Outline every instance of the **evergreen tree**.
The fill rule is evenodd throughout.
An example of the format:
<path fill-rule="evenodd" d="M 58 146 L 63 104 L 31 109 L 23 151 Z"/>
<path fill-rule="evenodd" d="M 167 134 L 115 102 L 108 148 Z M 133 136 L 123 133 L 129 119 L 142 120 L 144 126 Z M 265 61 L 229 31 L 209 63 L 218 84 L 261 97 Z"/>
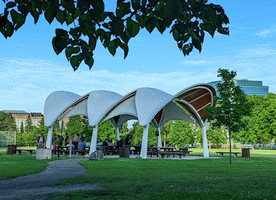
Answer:
<path fill-rule="evenodd" d="M 32 130 L 32 122 L 30 114 L 29 114 L 26 121 L 26 127 L 25 131 L 28 133 Z"/>
<path fill-rule="evenodd" d="M 65 128 L 64 120 L 62 120 L 61 123 L 61 127 L 59 128 L 61 128 L 60 132 L 63 134 L 64 134 Z"/>
<path fill-rule="evenodd" d="M 24 128 L 23 121 L 21 121 L 20 132 L 20 133 L 24 133 Z"/>
<path fill-rule="evenodd" d="M 16 126 L 14 118 L 13 118 L 11 113 L 7 113 L 3 112 L 0 111 L 0 131 L 16 131 Z"/>

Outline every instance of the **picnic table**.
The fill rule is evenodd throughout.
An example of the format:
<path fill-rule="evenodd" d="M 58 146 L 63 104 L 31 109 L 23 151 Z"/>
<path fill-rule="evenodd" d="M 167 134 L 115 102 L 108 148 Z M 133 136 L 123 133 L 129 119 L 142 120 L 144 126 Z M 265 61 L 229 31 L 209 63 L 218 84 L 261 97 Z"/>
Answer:
<path fill-rule="evenodd" d="M 194 151 L 188 151 L 188 148 L 185 147 L 185 148 L 166 147 L 151 147 L 149 151 L 148 150 L 148 154 L 152 157 L 152 155 L 156 155 L 158 157 L 160 154 L 163 159 L 165 155 L 168 157 L 172 155 L 175 158 L 176 155 L 180 157 L 181 159 L 181 156 L 189 156 L 189 153 Z"/>
<path fill-rule="evenodd" d="M 28 155 L 32 155 L 32 152 L 35 150 L 31 149 L 16 149 L 17 153 L 17 155 L 21 155 L 21 152 L 24 151 L 28 151 Z"/>
<path fill-rule="evenodd" d="M 54 150 L 52 151 L 55 151 L 55 155 L 57 150 L 58 154 L 58 159 L 60 154 L 62 155 L 64 153 L 65 155 L 69 155 L 70 152 L 70 146 L 56 146 L 58 147 Z M 80 151 L 75 149 L 75 147 L 74 149 L 72 144 L 72 148 L 71 152 L 75 154 L 76 155 L 86 155 L 84 154 L 89 153 L 89 151 L 90 147 L 84 147 L 84 150 Z"/>
<path fill-rule="evenodd" d="M 230 154 L 230 152 L 215 152 L 220 154 L 220 157 L 223 157 L 223 154 Z M 231 152 L 235 158 L 236 156 L 237 158 L 237 154 L 240 154 L 240 152 Z"/>

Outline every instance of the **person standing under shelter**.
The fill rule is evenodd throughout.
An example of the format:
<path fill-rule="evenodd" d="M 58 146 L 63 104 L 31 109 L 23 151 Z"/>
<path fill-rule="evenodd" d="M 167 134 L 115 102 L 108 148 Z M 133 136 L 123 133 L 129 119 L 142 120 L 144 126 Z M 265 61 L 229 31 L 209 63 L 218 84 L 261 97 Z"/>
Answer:
<path fill-rule="evenodd" d="M 83 133 L 82 135 L 81 133 L 80 142 L 84 142 L 85 140 L 84 135 L 83 137 Z"/>
<path fill-rule="evenodd" d="M 75 142 L 79 143 L 80 142 L 80 138 L 78 133 L 77 132 L 75 139 L 74 138 Z"/>
<path fill-rule="evenodd" d="M 65 133 L 65 145 L 66 147 L 69 142 L 69 138 L 67 133 Z"/>
<path fill-rule="evenodd" d="M 128 134 L 125 139 L 125 145 L 130 147 L 129 148 L 130 150 L 131 147 L 131 143 L 132 139 L 131 141 L 132 136 L 129 134 Z"/>
<path fill-rule="evenodd" d="M 38 136 L 37 141 L 37 148 L 43 148 L 44 146 L 45 140 L 43 134 L 42 133 Z"/>
<path fill-rule="evenodd" d="M 62 135 L 60 133 L 59 138 L 60 142 L 60 146 L 62 146 L 63 142 L 64 139 Z"/>

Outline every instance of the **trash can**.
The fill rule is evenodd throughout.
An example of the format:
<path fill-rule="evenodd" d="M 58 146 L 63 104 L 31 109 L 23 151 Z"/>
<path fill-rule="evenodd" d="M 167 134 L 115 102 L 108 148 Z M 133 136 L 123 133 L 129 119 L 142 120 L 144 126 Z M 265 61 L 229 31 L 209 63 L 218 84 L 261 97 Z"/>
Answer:
<path fill-rule="evenodd" d="M 8 149 L 7 154 L 9 155 L 16 154 L 16 150 L 17 146 L 15 145 L 8 145 Z"/>
<path fill-rule="evenodd" d="M 124 157 L 129 158 L 130 156 L 129 146 L 121 146 L 123 147 L 119 147 L 119 155 L 120 157 Z"/>
<path fill-rule="evenodd" d="M 242 148 L 242 157 L 246 157 L 249 158 L 250 156 L 250 148 Z"/>

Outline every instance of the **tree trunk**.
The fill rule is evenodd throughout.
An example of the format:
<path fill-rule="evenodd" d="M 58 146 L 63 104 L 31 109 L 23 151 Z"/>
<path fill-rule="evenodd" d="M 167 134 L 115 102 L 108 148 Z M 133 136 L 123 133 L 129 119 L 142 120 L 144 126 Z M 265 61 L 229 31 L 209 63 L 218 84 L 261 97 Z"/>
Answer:
<path fill-rule="evenodd" d="M 232 159 L 231 154 L 231 131 L 229 129 L 229 138 L 230 152 L 230 165 L 232 162 L 231 157 Z"/>
<path fill-rule="evenodd" d="M 164 133 L 164 147 L 166 147 L 166 135 Z"/>

